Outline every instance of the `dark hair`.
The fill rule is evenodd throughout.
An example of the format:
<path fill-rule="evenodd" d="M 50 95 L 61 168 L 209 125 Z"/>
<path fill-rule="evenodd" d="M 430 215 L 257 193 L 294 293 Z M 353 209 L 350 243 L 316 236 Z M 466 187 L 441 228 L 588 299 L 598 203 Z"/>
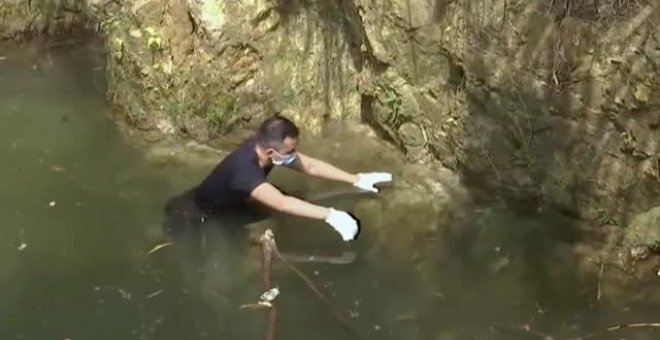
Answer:
<path fill-rule="evenodd" d="M 257 132 L 257 139 L 260 144 L 266 147 L 273 148 L 279 148 L 282 144 L 285 138 L 298 138 L 299 134 L 299 129 L 292 121 L 280 115 L 276 115 L 265 120 L 260 126 Z"/>

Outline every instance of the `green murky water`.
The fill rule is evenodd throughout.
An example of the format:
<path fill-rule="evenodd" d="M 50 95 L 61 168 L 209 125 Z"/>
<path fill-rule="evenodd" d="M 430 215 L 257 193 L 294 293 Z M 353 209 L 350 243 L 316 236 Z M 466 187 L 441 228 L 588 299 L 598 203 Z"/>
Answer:
<path fill-rule="evenodd" d="M 204 248 L 193 257 L 194 251 L 174 244 L 147 255 L 154 246 L 169 241 L 160 231 L 165 200 L 197 183 L 213 165 L 214 159 L 190 162 L 156 161 L 121 135 L 115 123 L 108 118 L 98 45 L 90 44 L 67 44 L 39 49 L 34 46 L 0 51 L 0 252 L 0 334 L 2 339 L 159 339 L 255 339 L 263 337 L 267 328 L 265 312 L 238 308 L 243 304 L 254 303 L 262 291 L 258 252 L 211 231 L 205 234 Z M 570 246 L 582 237 L 571 221 L 556 215 L 522 216 L 499 206 L 466 208 L 462 218 L 450 219 L 434 231 L 420 232 L 418 226 L 435 218 L 422 204 L 418 210 L 406 205 L 386 211 L 378 209 L 402 192 L 386 188 L 379 196 L 337 198 L 325 202 L 341 208 L 367 207 L 362 234 L 357 243 L 343 244 L 325 224 L 281 216 L 271 221 L 282 252 L 334 256 L 350 251 L 358 255 L 351 264 L 300 263 L 296 265 L 314 281 L 343 314 L 360 339 L 575 339 L 617 323 L 660 321 L 660 310 L 650 295 L 646 303 L 606 305 L 594 301 L 596 282 L 579 274 Z M 353 339 L 299 277 L 279 264 L 272 273 L 279 288 L 277 339 Z M 392 162 L 393 153 L 369 151 L 359 140 L 340 135 L 302 146 L 351 170 L 389 170 L 398 175 L 404 172 Z M 342 187 L 277 170 L 273 179 L 285 189 L 307 195 Z M 660 335 L 649 330 L 599 333 L 597 339 L 657 339 Z M 421 202 L 435 199 L 421 196 Z"/>

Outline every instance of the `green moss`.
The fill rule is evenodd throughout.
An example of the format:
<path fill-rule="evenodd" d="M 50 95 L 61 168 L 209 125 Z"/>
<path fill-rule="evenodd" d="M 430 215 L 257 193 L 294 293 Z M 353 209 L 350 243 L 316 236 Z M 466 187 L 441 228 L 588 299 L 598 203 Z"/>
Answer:
<path fill-rule="evenodd" d="M 120 18 L 116 15 L 112 15 L 108 17 L 101 21 L 100 26 L 101 32 L 107 35 L 109 35 L 113 33 L 118 29 L 120 28 L 121 22 Z"/>
<path fill-rule="evenodd" d="M 294 89 L 290 87 L 287 87 L 283 95 L 284 101 L 287 107 L 293 107 L 296 102 L 296 93 Z"/>
<path fill-rule="evenodd" d="M 660 207 L 656 207 L 637 215 L 630 224 L 626 230 L 625 242 L 627 246 L 645 246 L 656 249 L 660 247 L 660 220 Z"/>
<path fill-rule="evenodd" d="M 152 52 L 161 51 L 163 47 L 162 44 L 161 34 L 154 28 L 152 27 L 146 27 L 144 30 L 147 34 L 146 38 L 147 40 L 146 44 L 147 48 L 151 50 Z"/>
<path fill-rule="evenodd" d="M 219 105 L 212 108 L 208 111 L 205 118 L 210 123 L 212 127 L 217 128 L 221 126 L 227 120 L 236 113 L 238 105 L 238 99 L 233 96 L 229 96 L 222 100 Z"/>
<path fill-rule="evenodd" d="M 599 224 L 599 225 L 603 226 L 604 225 L 618 225 L 618 221 L 617 220 L 612 214 L 612 213 L 605 209 L 601 209 L 603 208 L 597 210 L 597 220 Z"/>

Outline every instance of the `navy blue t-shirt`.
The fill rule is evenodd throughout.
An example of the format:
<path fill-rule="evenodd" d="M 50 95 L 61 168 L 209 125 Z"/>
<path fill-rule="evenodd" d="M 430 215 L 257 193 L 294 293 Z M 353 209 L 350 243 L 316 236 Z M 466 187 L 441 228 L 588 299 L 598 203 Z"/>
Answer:
<path fill-rule="evenodd" d="M 259 166 L 259 161 L 255 150 L 256 138 L 253 137 L 248 139 L 220 162 L 210 173 L 195 190 L 195 198 L 198 205 L 207 212 L 215 212 L 242 206 L 256 187 L 265 182 L 268 175 L 272 169 L 272 164 L 264 168 Z"/>

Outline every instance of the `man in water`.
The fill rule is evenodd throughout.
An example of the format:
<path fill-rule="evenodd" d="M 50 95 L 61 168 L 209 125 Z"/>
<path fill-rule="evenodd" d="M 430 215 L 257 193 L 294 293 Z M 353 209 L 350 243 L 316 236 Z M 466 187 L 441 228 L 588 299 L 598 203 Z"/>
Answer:
<path fill-rule="evenodd" d="M 217 217 L 222 228 L 240 228 L 246 224 L 265 218 L 252 203 L 257 203 L 264 207 L 280 212 L 324 221 L 338 233 L 344 241 L 353 240 L 358 232 L 358 221 L 347 212 L 310 203 L 284 193 L 266 180 L 274 166 L 284 166 L 315 177 L 347 183 L 365 191 L 378 192 L 374 184 L 392 181 L 392 174 L 384 172 L 377 172 L 352 174 L 330 164 L 297 151 L 299 130 L 294 123 L 282 116 L 274 116 L 264 121 L 258 129 L 256 135 L 248 139 L 221 161 L 199 185 L 184 194 L 169 201 L 166 208 L 168 215 L 178 216 L 168 223 L 169 233 L 183 224 L 199 225 L 208 219 Z"/>

